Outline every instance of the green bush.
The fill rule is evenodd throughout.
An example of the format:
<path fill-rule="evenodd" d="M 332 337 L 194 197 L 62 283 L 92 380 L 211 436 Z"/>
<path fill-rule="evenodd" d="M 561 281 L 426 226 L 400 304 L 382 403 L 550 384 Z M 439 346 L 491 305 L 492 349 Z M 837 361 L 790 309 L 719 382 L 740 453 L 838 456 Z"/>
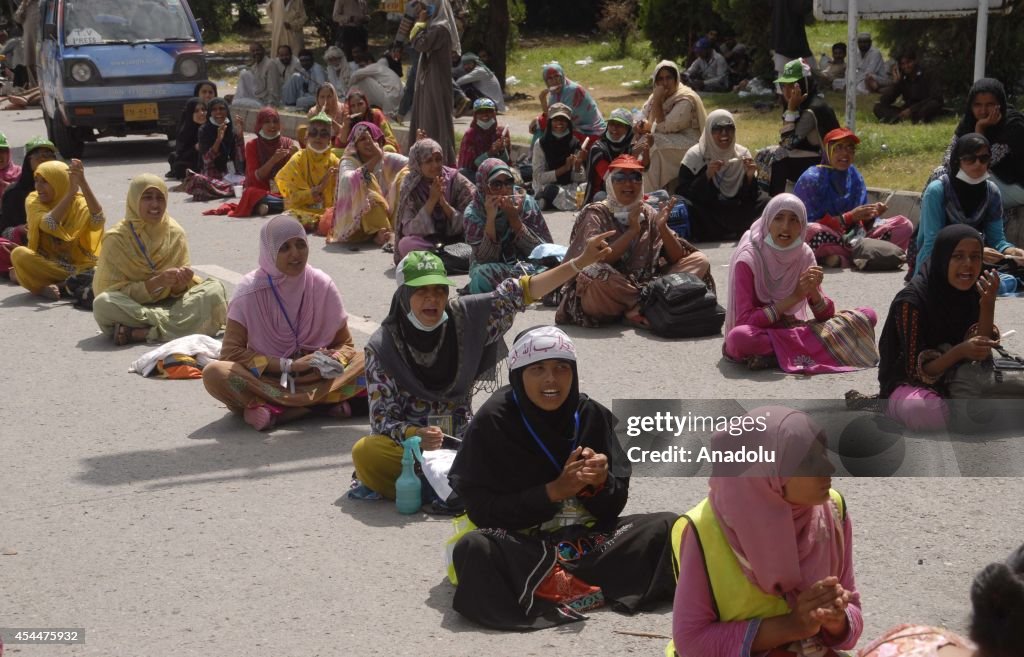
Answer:
<path fill-rule="evenodd" d="M 698 38 L 711 30 L 725 31 L 729 29 L 722 17 L 715 11 L 713 0 L 694 0 L 685 2 L 680 0 L 640 0 L 640 21 L 644 35 L 651 41 L 651 50 L 656 57 L 678 61 L 685 61 L 690 54 L 691 46 Z"/>

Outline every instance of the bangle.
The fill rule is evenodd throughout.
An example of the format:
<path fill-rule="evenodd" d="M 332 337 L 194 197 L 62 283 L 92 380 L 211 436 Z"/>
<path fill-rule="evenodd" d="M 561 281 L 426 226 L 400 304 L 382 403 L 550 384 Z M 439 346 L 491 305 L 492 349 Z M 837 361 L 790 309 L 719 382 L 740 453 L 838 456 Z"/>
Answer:
<path fill-rule="evenodd" d="M 787 110 L 783 115 L 783 120 L 788 123 L 793 123 L 797 122 L 800 116 L 800 112 Z"/>
<path fill-rule="evenodd" d="M 576 274 L 578 274 L 582 272 L 581 268 L 577 265 L 575 257 L 571 259 L 569 259 L 568 263 Z"/>
<path fill-rule="evenodd" d="M 92 213 L 91 217 L 92 221 L 97 222 L 105 218 L 103 209 L 100 209 L 97 213 Z"/>

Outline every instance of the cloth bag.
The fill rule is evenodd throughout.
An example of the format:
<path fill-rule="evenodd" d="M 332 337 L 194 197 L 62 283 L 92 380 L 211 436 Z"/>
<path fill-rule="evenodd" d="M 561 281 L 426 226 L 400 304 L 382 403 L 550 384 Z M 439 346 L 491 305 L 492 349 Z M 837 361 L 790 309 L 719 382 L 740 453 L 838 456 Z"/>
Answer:
<path fill-rule="evenodd" d="M 674 273 L 656 279 L 647 285 L 641 295 L 641 312 L 648 321 L 652 332 L 662 337 L 673 338 L 698 337 L 720 333 L 725 320 L 725 309 L 718 304 L 716 296 L 701 279 L 690 273 Z"/>
<path fill-rule="evenodd" d="M 947 385 L 952 399 L 1011 399 L 1024 398 L 1024 358 L 1012 355 L 1003 348 L 996 348 L 1000 357 L 980 362 L 971 362 L 963 363 L 956 368 Z"/>
<path fill-rule="evenodd" d="M 864 237 L 859 240 L 851 249 L 851 257 L 854 267 L 860 270 L 875 271 L 888 271 L 900 269 L 907 260 L 905 252 L 897 245 L 887 241 Z"/>
<path fill-rule="evenodd" d="M 464 275 L 469 273 L 470 265 L 472 257 L 472 248 L 466 242 L 457 242 L 450 244 L 440 244 L 436 245 L 433 252 L 441 259 L 446 271 L 447 275 Z"/>

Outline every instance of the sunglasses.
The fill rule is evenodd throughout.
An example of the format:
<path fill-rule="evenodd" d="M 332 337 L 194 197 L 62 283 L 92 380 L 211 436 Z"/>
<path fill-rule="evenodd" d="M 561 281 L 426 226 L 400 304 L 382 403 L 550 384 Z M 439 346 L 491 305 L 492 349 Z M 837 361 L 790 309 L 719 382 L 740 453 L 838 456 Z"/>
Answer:
<path fill-rule="evenodd" d="M 617 183 L 631 182 L 632 183 L 639 183 L 642 181 L 643 177 L 641 173 L 637 172 L 626 173 L 622 172 L 623 173 L 613 173 L 611 178 L 612 182 Z"/>
<path fill-rule="evenodd" d="M 490 181 L 488 184 L 488 188 L 493 191 L 498 191 L 502 189 L 510 189 L 514 187 L 514 180 L 510 178 L 497 179 L 499 180 Z"/>
<path fill-rule="evenodd" d="M 557 556 L 560 561 L 567 562 L 575 561 L 587 554 L 594 548 L 593 544 L 588 538 L 582 538 L 576 541 L 565 541 L 559 542 L 556 546 L 556 550 Z"/>
<path fill-rule="evenodd" d="M 711 127 L 711 133 L 734 133 L 736 129 L 735 125 L 731 124 L 723 124 L 721 125 L 715 125 Z"/>
<path fill-rule="evenodd" d="M 307 133 L 307 137 L 311 137 L 315 138 L 320 137 L 331 137 L 331 129 L 310 129 Z"/>
<path fill-rule="evenodd" d="M 974 164 L 975 162 L 979 162 L 983 164 L 988 164 L 991 160 L 991 154 L 980 154 L 976 155 L 965 155 L 960 157 L 959 161 L 966 164 Z"/>

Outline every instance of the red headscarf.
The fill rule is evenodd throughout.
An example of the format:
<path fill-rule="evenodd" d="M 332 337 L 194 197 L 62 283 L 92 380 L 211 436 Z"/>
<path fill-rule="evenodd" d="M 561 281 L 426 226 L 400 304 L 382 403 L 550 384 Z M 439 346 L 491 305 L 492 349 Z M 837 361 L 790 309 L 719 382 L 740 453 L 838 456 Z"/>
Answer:
<path fill-rule="evenodd" d="M 260 167 L 271 158 L 278 149 L 285 148 L 290 149 L 294 143 L 293 140 L 280 134 L 275 139 L 266 139 L 259 134 L 263 126 L 268 120 L 276 118 L 280 121 L 279 111 L 271 107 L 264 107 L 258 112 L 255 125 L 258 158 Z M 287 160 L 282 160 L 270 175 L 270 179 L 274 177 Z"/>

